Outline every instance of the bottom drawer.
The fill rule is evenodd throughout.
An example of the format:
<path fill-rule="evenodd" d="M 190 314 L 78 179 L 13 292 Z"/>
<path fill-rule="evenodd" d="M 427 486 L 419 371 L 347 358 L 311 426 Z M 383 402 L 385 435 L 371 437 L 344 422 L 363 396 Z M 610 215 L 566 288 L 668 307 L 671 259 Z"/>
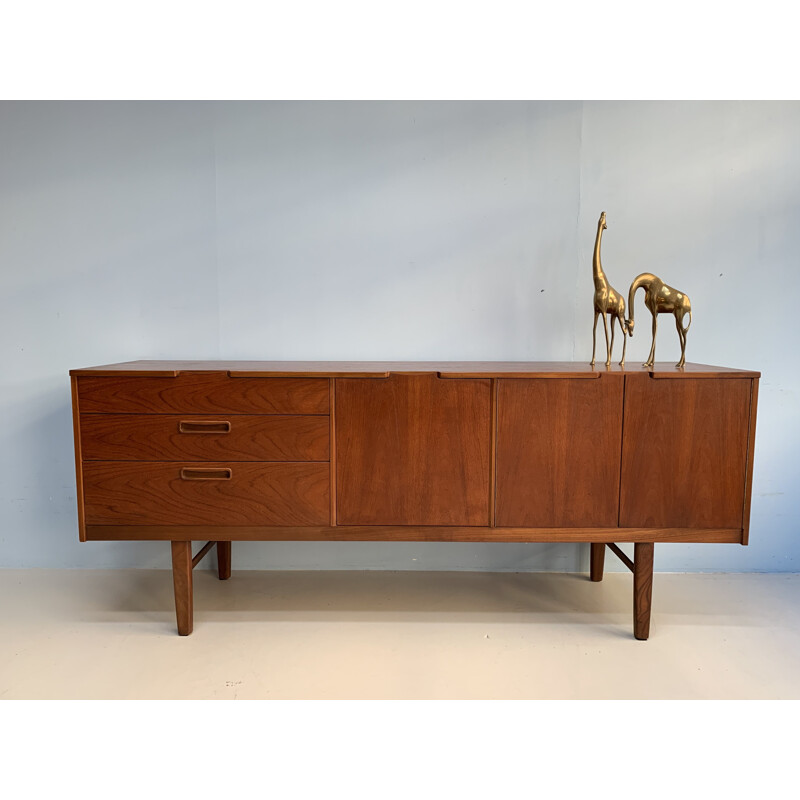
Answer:
<path fill-rule="evenodd" d="M 271 463 L 255 462 L 217 463 L 107 462 L 84 462 L 83 475 L 85 522 L 91 525 L 270 525 L 282 526 L 330 525 L 330 467 L 328 463 Z"/>

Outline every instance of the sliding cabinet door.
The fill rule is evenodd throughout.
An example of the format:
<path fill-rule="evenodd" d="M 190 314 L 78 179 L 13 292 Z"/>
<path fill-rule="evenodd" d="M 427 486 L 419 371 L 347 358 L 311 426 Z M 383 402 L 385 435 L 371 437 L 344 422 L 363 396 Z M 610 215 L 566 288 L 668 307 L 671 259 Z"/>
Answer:
<path fill-rule="evenodd" d="M 597 373 L 587 376 L 498 380 L 497 427 L 496 525 L 502 527 L 558 528 L 614 527 L 618 522 L 619 482 L 622 427 L 623 377 L 617 373 Z"/>
<path fill-rule="evenodd" d="M 665 527 L 742 529 L 752 382 L 751 378 L 692 378 L 686 377 L 640 378 L 626 381 L 625 408 L 625 435 L 622 460 L 621 525 L 625 527 Z"/>
<path fill-rule="evenodd" d="M 337 491 L 337 525 L 406 525 L 489 526 L 491 381 L 487 379 L 445 379 L 434 374 L 412 375 L 396 374 L 384 379 L 335 379 L 335 424 Z"/>

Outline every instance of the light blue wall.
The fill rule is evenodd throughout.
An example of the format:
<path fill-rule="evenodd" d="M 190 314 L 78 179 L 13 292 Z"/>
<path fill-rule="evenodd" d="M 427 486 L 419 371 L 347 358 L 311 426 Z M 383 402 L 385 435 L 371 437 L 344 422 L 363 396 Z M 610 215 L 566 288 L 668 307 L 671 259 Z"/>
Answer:
<path fill-rule="evenodd" d="M 762 370 L 750 545 L 664 545 L 656 548 L 656 570 L 800 570 L 800 417 L 797 300 L 800 295 L 800 103 L 613 102 L 0 103 L 0 420 L 0 566 L 169 566 L 168 549 L 163 543 L 86 543 L 77 541 L 68 369 L 137 358 L 588 360 L 591 352 L 591 252 L 600 210 L 609 215 L 602 258 L 612 284 L 624 290 L 638 272 L 653 271 L 690 295 L 695 313 L 688 341 L 688 360 Z M 234 547 L 234 568 L 322 568 L 587 570 L 588 545 L 241 543 Z M 666 324 L 658 341 L 658 360 L 678 359 L 675 332 Z M 650 340 L 644 334 L 629 341 L 629 360 L 644 359 Z"/>

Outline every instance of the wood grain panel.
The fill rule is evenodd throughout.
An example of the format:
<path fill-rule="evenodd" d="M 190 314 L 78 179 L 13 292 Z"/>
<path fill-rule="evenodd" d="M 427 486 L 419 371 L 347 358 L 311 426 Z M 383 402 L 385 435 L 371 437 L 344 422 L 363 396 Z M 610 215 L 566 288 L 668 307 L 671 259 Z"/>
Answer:
<path fill-rule="evenodd" d="M 469 380 L 443 380 L 433 375 L 394 375 L 384 380 L 362 379 L 336 379 L 337 520 L 339 525 L 489 525 L 489 480 L 491 396 L 489 379 Z"/>
<path fill-rule="evenodd" d="M 743 529 L 742 540 L 743 545 L 749 544 L 749 535 L 752 489 L 753 468 L 754 462 L 755 441 L 757 406 L 758 400 L 759 378 L 752 379 L 751 392 L 747 463 L 745 479 L 745 494 L 742 524 Z"/>
<path fill-rule="evenodd" d="M 187 413 L 206 414 L 210 413 L 231 414 L 329 414 L 328 380 L 324 378 L 230 378 L 225 375 L 197 373 L 172 377 L 82 377 L 78 378 L 81 413 Z"/>
<path fill-rule="evenodd" d="M 81 444 L 84 460 L 199 461 L 327 461 L 329 457 L 329 420 L 327 416 L 244 415 L 160 415 L 82 414 L 81 419 Z M 206 433 L 203 423 L 229 423 L 229 432 Z"/>
<path fill-rule="evenodd" d="M 86 541 L 84 514 L 83 479 L 81 467 L 82 461 L 81 438 L 81 419 L 78 398 L 77 378 L 71 376 L 71 392 L 75 465 L 76 471 L 76 491 L 79 540 Z"/>
<path fill-rule="evenodd" d="M 490 415 L 490 459 L 489 492 L 489 519 L 490 525 L 494 525 L 496 513 L 496 460 L 497 405 L 498 387 L 499 381 L 493 378 L 490 385 L 491 400 Z"/>
<path fill-rule="evenodd" d="M 662 380 L 703 378 L 730 379 L 760 377 L 760 372 L 693 363 L 687 363 L 681 368 L 677 368 L 672 362 L 656 362 L 652 368 L 643 368 L 651 373 L 652 378 Z"/>
<path fill-rule="evenodd" d="M 87 525 L 228 525 L 328 525 L 330 521 L 329 490 L 329 466 L 325 463 L 203 463 L 203 469 L 230 470 L 231 479 L 186 480 L 181 478 L 181 470 L 197 471 L 197 463 L 179 464 L 155 462 L 98 462 L 85 462 L 83 470 Z"/>
<path fill-rule="evenodd" d="M 329 387 L 330 397 L 329 435 L 330 465 L 330 475 L 331 525 L 337 525 L 336 506 L 336 471 L 335 428 L 335 411 L 336 407 L 335 396 L 335 380 L 331 378 Z"/>
<path fill-rule="evenodd" d="M 623 380 L 618 374 L 608 374 L 597 380 L 549 380 L 542 379 L 498 380 L 496 524 L 500 526 L 540 527 L 606 527 L 616 525 L 618 520 L 619 480 L 622 427 Z"/>
<path fill-rule="evenodd" d="M 742 528 L 751 387 L 751 379 L 694 379 L 686 377 L 679 380 L 626 380 L 623 454 L 622 461 L 620 525 L 626 527 Z"/>

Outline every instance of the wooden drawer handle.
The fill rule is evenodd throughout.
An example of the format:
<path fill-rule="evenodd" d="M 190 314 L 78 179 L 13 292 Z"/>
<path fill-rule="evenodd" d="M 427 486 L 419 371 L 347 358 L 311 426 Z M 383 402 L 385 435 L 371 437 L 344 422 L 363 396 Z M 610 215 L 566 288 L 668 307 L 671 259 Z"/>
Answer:
<path fill-rule="evenodd" d="M 228 434 L 231 430 L 231 423 L 228 421 L 208 421 L 204 420 L 186 421 L 179 421 L 179 433 L 208 434 Z"/>
<path fill-rule="evenodd" d="M 180 472 L 181 479 L 186 480 L 228 480 L 232 478 L 232 470 L 229 468 L 182 468 Z"/>

